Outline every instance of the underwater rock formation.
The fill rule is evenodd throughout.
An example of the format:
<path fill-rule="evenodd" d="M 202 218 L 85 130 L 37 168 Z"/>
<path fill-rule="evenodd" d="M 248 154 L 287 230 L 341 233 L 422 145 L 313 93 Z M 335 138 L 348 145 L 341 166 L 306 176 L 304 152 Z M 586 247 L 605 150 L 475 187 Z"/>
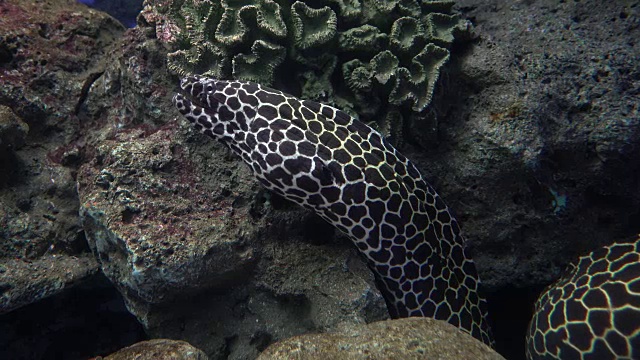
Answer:
<path fill-rule="evenodd" d="M 143 341 L 122 349 L 103 358 L 105 360 L 127 360 L 131 359 L 144 360 L 173 359 L 174 360 L 205 360 L 209 359 L 203 351 L 195 347 L 184 341 L 167 339 L 152 339 L 154 340 Z"/>
<path fill-rule="evenodd" d="M 0 314 L 8 312 L 58 293 L 87 279 L 98 271 L 97 263 L 88 252 L 83 232 L 78 219 L 78 203 L 75 188 L 75 172 L 72 168 L 80 159 L 78 128 L 80 122 L 74 112 L 83 95 L 92 73 L 98 73 L 96 66 L 108 46 L 124 32 L 122 25 L 107 15 L 87 8 L 71 0 L 37 1 L 8 0 L 0 2 L 0 176 Z"/>
<path fill-rule="evenodd" d="M 429 318 L 418 318 L 414 317 L 376 322 L 345 329 L 340 331 L 320 334 L 308 334 L 297 336 L 280 341 L 270 346 L 258 356 L 258 360 L 271 360 L 296 358 L 312 360 L 333 359 L 440 359 L 444 360 L 465 359 L 490 360 L 503 360 L 505 359 L 489 347 L 465 332 L 446 322 Z"/>
<path fill-rule="evenodd" d="M 80 215 L 89 243 L 104 272 L 128 298 L 129 302 L 140 300 L 149 303 L 165 302 L 178 294 L 214 287 L 219 288 L 231 283 L 242 284 L 253 267 L 255 260 L 254 250 L 245 243 L 257 236 L 258 228 L 248 212 L 249 208 L 239 209 L 222 194 L 230 191 L 228 187 L 218 185 L 215 192 L 202 186 L 197 165 L 185 159 L 186 152 L 177 150 L 173 129 L 167 128 L 148 134 L 142 129 L 118 134 L 115 139 L 105 141 L 96 148 L 95 160 L 81 167 L 78 179 L 78 189 L 81 202 Z M 247 181 L 241 180 L 232 187 L 237 189 L 246 186 Z"/>
<path fill-rule="evenodd" d="M 0 151 L 17 149 L 23 146 L 30 127 L 21 119 L 7 106 L 0 105 Z"/>
<path fill-rule="evenodd" d="M 247 1 L 175 0 L 147 0 L 142 14 L 145 20 L 156 27 L 157 37 L 169 44 L 172 49 L 168 61 L 168 68 L 179 75 L 194 73 L 225 79 L 234 78 L 274 86 L 277 78 L 281 83 L 278 87 L 301 97 L 325 102 L 346 110 L 366 122 L 374 121 L 394 143 L 400 140 L 403 124 L 415 125 L 425 121 L 425 111 L 429 106 L 439 75 L 449 58 L 449 48 L 458 35 L 467 31 L 469 23 L 452 14 L 453 1 L 436 1 L 396 0 L 392 1 L 324 0 L 311 3 L 298 1 L 292 3 L 270 0 Z"/>

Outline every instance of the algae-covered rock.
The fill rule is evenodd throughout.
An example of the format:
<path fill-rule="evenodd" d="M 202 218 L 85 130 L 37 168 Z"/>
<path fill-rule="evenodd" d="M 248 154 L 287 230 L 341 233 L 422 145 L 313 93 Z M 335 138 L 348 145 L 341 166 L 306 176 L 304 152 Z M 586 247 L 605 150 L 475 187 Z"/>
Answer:
<path fill-rule="evenodd" d="M 149 303 L 165 302 L 179 294 L 199 291 L 208 288 L 226 288 L 230 283 L 237 284 L 245 281 L 255 262 L 255 254 L 245 243 L 255 237 L 259 226 L 248 213 L 248 209 L 238 210 L 228 196 L 234 194 L 230 189 L 248 185 L 241 179 L 232 186 L 215 183 L 208 187 L 200 165 L 185 159 L 189 156 L 177 143 L 172 128 L 165 128 L 151 133 L 138 129 L 118 134 L 115 139 L 106 140 L 97 146 L 94 159 L 80 168 L 78 176 L 78 191 L 81 202 L 80 215 L 89 245 L 95 254 L 103 271 L 131 301 L 140 300 Z"/>
<path fill-rule="evenodd" d="M 90 279 L 98 270 L 97 264 L 88 251 L 78 216 L 78 202 L 76 193 L 75 166 L 81 158 L 80 144 L 85 140 L 86 122 L 80 121 L 75 112 L 91 82 L 92 75 L 100 72 L 100 60 L 106 50 L 124 31 L 123 26 L 106 14 L 92 10 L 73 0 L 50 0 L 40 1 L 0 0 L 0 247 L 0 313 L 7 313 L 60 293 Z M 9 346 L 3 340 L 14 339 L 10 333 L 0 329 L 0 358 L 26 358 L 7 355 Z"/>
<path fill-rule="evenodd" d="M 169 44 L 168 68 L 176 74 L 199 73 L 220 78 L 235 78 L 277 87 L 301 97 L 325 102 L 343 109 L 367 122 L 373 122 L 382 132 L 407 125 L 417 129 L 414 136 L 423 137 L 418 133 L 424 131 L 428 110 L 439 75 L 450 56 L 449 50 L 457 35 L 468 30 L 468 23 L 452 13 L 453 1 L 428 1 L 406 0 L 382 1 L 332 0 L 286 2 L 270 0 L 239 1 L 183 0 L 146 0 L 142 18 L 156 27 L 157 37 Z M 391 126 L 387 123 L 391 118 L 401 123 Z M 402 115 L 388 117 L 389 112 Z"/>

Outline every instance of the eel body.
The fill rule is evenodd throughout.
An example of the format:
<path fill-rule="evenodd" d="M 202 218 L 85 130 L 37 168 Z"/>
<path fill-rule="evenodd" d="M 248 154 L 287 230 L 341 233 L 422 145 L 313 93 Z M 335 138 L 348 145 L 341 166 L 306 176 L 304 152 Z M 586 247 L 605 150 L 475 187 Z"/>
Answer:
<path fill-rule="evenodd" d="M 635 242 L 617 243 L 597 250 L 580 258 L 576 265 L 571 266 L 563 277 L 544 291 L 537 301 L 534 315 L 529 325 L 526 350 L 528 359 L 591 359 L 596 360 L 631 359 L 640 359 L 640 235 Z"/>
<path fill-rule="evenodd" d="M 366 259 L 393 318 L 416 316 L 430 317 L 449 322 L 487 344 L 493 345 L 486 317 L 486 302 L 478 293 L 479 282 L 474 263 L 465 253 L 465 242 L 456 221 L 443 201 L 410 161 L 395 149 L 375 130 L 334 107 L 295 97 L 251 82 L 219 80 L 200 76 L 191 76 L 181 80 L 181 93 L 174 96 L 173 101 L 178 110 L 199 130 L 226 145 L 248 165 L 263 186 L 313 211 L 348 236 Z M 534 316 L 529 326 L 526 351 L 528 359 L 640 359 L 640 236 L 635 242 L 614 244 L 582 257 L 566 275 L 547 289 L 537 301 Z"/>
<path fill-rule="evenodd" d="M 342 111 L 330 106 L 307 100 L 302 100 L 273 89 L 249 82 L 220 80 L 199 76 L 188 76 L 181 81 L 181 92 L 172 98 L 176 108 L 199 130 L 227 146 L 247 164 L 263 186 L 314 212 L 348 236 L 366 259 L 392 318 L 416 316 L 430 317 L 449 322 L 489 345 L 492 341 L 486 318 L 486 302 L 478 293 L 479 282 L 474 263 L 465 253 L 465 242 L 457 222 L 443 201 L 410 161 L 390 145 L 380 133 Z"/>

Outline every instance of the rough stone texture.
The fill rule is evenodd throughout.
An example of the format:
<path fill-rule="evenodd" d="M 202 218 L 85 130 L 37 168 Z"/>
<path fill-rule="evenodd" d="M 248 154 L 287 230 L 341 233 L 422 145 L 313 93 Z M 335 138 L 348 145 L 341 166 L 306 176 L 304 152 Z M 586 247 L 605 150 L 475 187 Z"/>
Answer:
<path fill-rule="evenodd" d="M 95 259 L 89 254 L 80 254 L 76 256 L 71 256 L 63 254 L 45 254 L 33 261 L 26 261 L 22 259 L 4 259 L 0 265 L 0 315 L 7 312 L 50 296 L 76 284 L 80 283 L 96 273 L 99 269 Z"/>
<path fill-rule="evenodd" d="M 255 192 L 256 185 L 246 176 L 240 176 L 225 186 L 209 180 L 212 175 L 228 173 L 238 167 L 232 163 L 218 169 L 214 174 L 208 174 L 202 162 L 192 162 L 187 148 L 176 140 L 174 127 L 170 126 L 145 133 L 144 129 L 134 129 L 116 134 L 115 139 L 103 141 L 95 150 L 94 160 L 81 167 L 78 176 L 78 189 L 81 202 L 80 215 L 90 245 L 97 257 L 104 272 L 128 298 L 135 298 L 150 303 L 161 303 L 172 299 L 178 294 L 182 295 L 213 287 L 217 288 L 226 287 L 227 283 L 242 284 L 252 270 L 255 259 L 254 249 L 248 246 L 258 235 L 263 223 L 251 217 L 248 207 L 237 206 L 237 203 L 251 201 L 233 194 Z"/>
<path fill-rule="evenodd" d="M 196 348 L 184 341 L 165 339 L 156 339 L 140 342 L 120 350 L 103 358 L 105 360 L 194 360 L 205 360 L 209 359 L 203 351 Z"/>
<path fill-rule="evenodd" d="M 0 90 L 0 101 L 5 105 L 9 104 L 15 113 L 31 126 L 33 131 L 40 134 L 55 122 L 61 129 L 49 135 L 67 135 L 71 131 L 76 130 L 77 123 L 67 117 L 74 114 L 75 108 L 82 97 L 83 87 L 93 69 L 99 62 L 111 43 L 121 35 L 124 29 L 116 20 L 101 12 L 90 9 L 72 0 L 61 0 L 29 1 L 7 0 L 0 3 L 0 10 L 3 15 L 0 19 L 0 81 L 4 85 Z M 60 140 L 56 137 L 50 140 Z"/>
<path fill-rule="evenodd" d="M 88 248 L 78 216 L 79 205 L 75 179 L 77 168 L 82 161 L 85 136 L 90 122 L 76 114 L 95 76 L 103 71 L 102 59 L 108 48 L 124 31 L 123 26 L 107 15 L 87 8 L 71 0 L 0 0 L 0 174 L 0 359 L 84 358 L 115 350 L 141 338 L 140 327 L 128 313 L 114 310 L 114 302 L 121 301 L 113 290 L 105 297 L 97 280 L 98 264 Z"/>
<path fill-rule="evenodd" d="M 97 264 L 89 254 L 77 214 L 79 205 L 75 188 L 75 163 L 79 160 L 78 137 L 80 122 L 74 111 L 82 96 L 84 85 L 108 46 L 124 29 L 114 19 L 69 0 L 31 2 L 27 1 L 8 0 L 0 2 L 0 145 L 0 234 L 0 314 L 56 293 L 96 272 Z"/>
<path fill-rule="evenodd" d="M 278 342 L 270 346 L 259 356 L 257 360 L 298 359 L 320 360 L 329 359 L 367 359 L 372 360 L 381 359 L 430 359 L 453 360 L 461 359 L 498 360 L 505 359 L 486 345 L 448 323 L 428 318 L 406 318 L 378 322 L 333 333 L 301 335 Z"/>
<path fill-rule="evenodd" d="M 478 37 L 449 75 L 450 84 L 445 101 L 451 101 L 449 111 L 441 116 L 437 146 L 427 152 L 403 150 L 421 169 L 456 214 L 467 237 L 481 278 L 489 294 L 489 303 L 499 350 L 509 359 L 523 359 L 525 326 L 531 317 L 532 304 L 542 287 L 557 279 L 568 263 L 598 247 L 640 232 L 640 182 L 637 175 L 640 167 L 640 118 L 637 99 L 640 93 L 640 65 L 638 61 L 640 30 L 639 5 L 637 1 L 545 1 L 461 0 L 459 7 L 474 23 Z"/>
<path fill-rule="evenodd" d="M 459 203 L 452 205 L 472 240 L 481 246 L 475 257 L 487 286 L 491 288 L 505 284 L 527 285 L 554 280 L 572 256 L 638 232 L 640 228 L 640 183 L 635 175 L 640 167 L 640 117 L 637 100 L 640 89 L 640 65 L 637 61 L 638 45 L 632 40 L 640 36 L 638 7 L 616 2 L 587 1 L 558 3 L 554 1 L 519 1 L 509 5 L 497 0 L 481 4 L 466 0 L 459 4 L 475 22 L 480 38 L 465 57 L 456 76 L 461 85 L 454 95 L 457 107 L 443 126 L 442 147 L 429 172 L 450 179 L 442 192 Z"/>
<path fill-rule="evenodd" d="M 0 105 L 0 151 L 15 149 L 17 149 L 23 146 L 29 129 L 28 125 L 21 120 L 9 107 Z"/>
<path fill-rule="evenodd" d="M 155 337 L 182 338 L 204 350 L 213 359 L 251 359 L 272 342 L 299 334 L 336 329 L 342 326 L 358 324 L 387 318 L 384 302 L 371 282 L 367 281 L 368 271 L 358 258 L 350 258 L 350 252 L 344 243 L 314 244 L 307 243 L 309 235 L 291 233 L 287 228 L 300 228 L 300 216 L 288 216 L 271 219 L 273 230 L 281 233 L 281 239 L 265 238 L 262 245 L 253 245 L 257 249 L 262 249 L 262 256 L 251 282 L 220 291 L 209 291 L 196 296 L 178 299 L 172 303 L 150 306 L 145 309 L 139 305 L 137 312 L 147 311 L 149 334 Z"/>

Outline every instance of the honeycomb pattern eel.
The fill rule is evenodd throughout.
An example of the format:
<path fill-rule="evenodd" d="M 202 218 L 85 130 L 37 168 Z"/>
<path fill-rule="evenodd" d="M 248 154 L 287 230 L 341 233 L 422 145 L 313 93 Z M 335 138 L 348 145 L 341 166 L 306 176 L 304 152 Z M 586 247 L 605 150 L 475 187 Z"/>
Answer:
<path fill-rule="evenodd" d="M 449 322 L 487 344 L 492 345 L 490 330 L 486 320 L 486 303 L 478 293 L 479 280 L 472 260 L 465 255 L 465 242 L 457 223 L 444 203 L 411 162 L 390 145 L 378 132 L 336 108 L 308 100 L 301 100 L 287 94 L 249 82 L 219 80 L 191 75 L 181 81 L 181 93 L 174 96 L 173 101 L 178 110 L 200 131 L 223 143 L 246 162 L 263 186 L 311 210 L 349 236 L 366 259 L 386 302 L 392 318 L 415 316 L 431 317 Z M 635 242 L 614 244 L 580 258 L 578 264 L 540 296 L 528 331 L 526 355 L 530 359 L 640 359 L 640 236 Z"/>
<path fill-rule="evenodd" d="M 565 276 L 545 290 L 536 303 L 535 312 L 527 333 L 527 359 L 591 359 L 595 360 L 616 359 L 640 359 L 640 236 L 633 242 L 615 244 L 597 250 L 580 258 L 576 265 L 569 268 Z"/>
<path fill-rule="evenodd" d="M 429 317 L 446 321 L 491 346 L 492 340 L 486 318 L 486 302 L 478 293 L 479 282 L 474 263 L 465 253 L 465 242 L 457 222 L 443 201 L 411 162 L 390 145 L 378 132 L 336 108 L 308 100 L 301 100 L 273 89 L 249 82 L 219 80 L 198 76 L 188 76 L 181 81 L 181 92 L 173 97 L 174 105 L 197 129 L 227 146 L 247 164 L 264 187 L 314 212 L 347 235 L 365 257 L 392 318 L 416 316 Z"/>

